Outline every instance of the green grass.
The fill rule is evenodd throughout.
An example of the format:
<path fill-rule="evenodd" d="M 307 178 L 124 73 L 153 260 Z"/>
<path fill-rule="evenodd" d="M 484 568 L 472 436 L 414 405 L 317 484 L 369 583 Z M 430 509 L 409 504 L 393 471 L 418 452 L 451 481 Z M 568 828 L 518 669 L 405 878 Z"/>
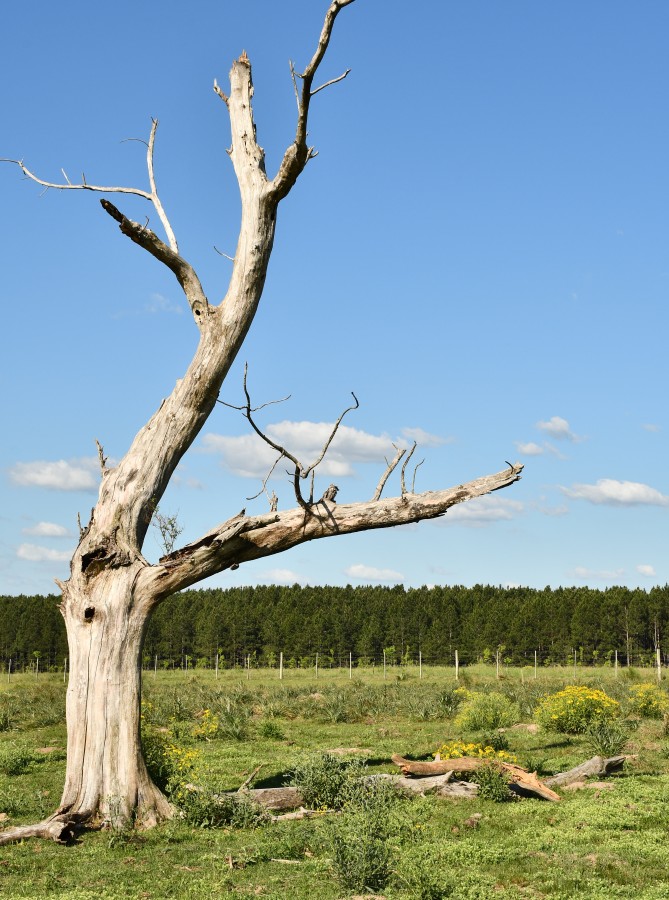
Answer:
<path fill-rule="evenodd" d="M 662 721 L 642 718 L 623 752 L 637 754 L 620 776 L 609 778 L 612 789 L 564 791 L 561 803 L 421 800 L 380 807 L 373 798 L 335 815 L 247 828 L 197 828 L 176 820 L 147 832 L 102 832 L 85 834 L 72 848 L 36 840 L 0 849 L 0 897 L 69 900 L 250 897 L 331 900 L 365 892 L 344 886 L 380 859 L 386 885 L 375 890 L 390 900 L 508 900 L 528 897 L 659 900 L 669 896 L 669 744 Z M 200 780 L 221 789 L 235 790 L 256 766 L 263 765 L 252 786 L 281 784 L 309 752 L 357 747 L 370 772 L 394 771 L 389 755 L 428 756 L 445 740 L 476 739 L 476 732 L 461 732 L 455 722 L 459 699 L 452 669 L 424 669 L 422 680 L 414 668 L 400 681 L 396 671 L 357 671 L 321 670 L 317 681 L 312 671 L 288 670 L 280 683 L 276 672 L 222 673 L 217 681 L 212 672 L 146 674 L 145 678 L 146 720 L 156 725 L 171 725 L 181 742 L 200 749 Z M 57 806 L 64 776 L 63 675 L 25 675 L 0 684 L 0 711 L 8 710 L 0 736 L 0 756 L 16 774 L 0 774 L 0 825 L 37 821 Z M 540 697 L 575 682 L 573 669 L 540 670 L 536 682 L 532 671 L 506 670 L 498 681 L 493 669 L 482 666 L 462 669 L 460 685 L 471 691 L 498 691 L 520 707 L 523 721 L 528 722 Z M 507 730 L 509 749 L 523 763 L 546 774 L 567 769 L 592 755 L 587 736 Z M 605 669 L 578 669 L 576 683 L 604 689 L 628 710 L 631 687 L 653 679 L 645 672 L 634 680 Z M 219 722 L 219 731 L 208 740 L 192 738 L 206 708 Z"/>

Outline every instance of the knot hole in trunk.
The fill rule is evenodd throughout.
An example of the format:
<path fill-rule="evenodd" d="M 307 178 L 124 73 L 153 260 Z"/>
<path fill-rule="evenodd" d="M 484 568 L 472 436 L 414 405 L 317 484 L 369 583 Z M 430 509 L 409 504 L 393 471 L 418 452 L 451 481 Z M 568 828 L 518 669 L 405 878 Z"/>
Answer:
<path fill-rule="evenodd" d="M 84 617 L 85 621 L 89 623 L 93 620 L 95 613 L 95 607 L 87 607 L 84 612 Z"/>

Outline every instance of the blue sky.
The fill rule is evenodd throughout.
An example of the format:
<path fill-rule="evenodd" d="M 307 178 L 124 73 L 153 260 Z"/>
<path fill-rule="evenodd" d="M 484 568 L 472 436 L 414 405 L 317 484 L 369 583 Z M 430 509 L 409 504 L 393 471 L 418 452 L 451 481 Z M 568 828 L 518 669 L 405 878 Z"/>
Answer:
<path fill-rule="evenodd" d="M 568 0 L 560 4 L 359 0 L 340 15 L 322 73 L 324 81 L 351 67 L 350 77 L 314 98 L 309 137 L 319 152 L 280 211 L 277 241 L 260 312 L 221 397 L 239 402 L 244 361 L 257 403 L 292 394 L 290 401 L 265 409 L 263 423 L 307 461 L 318 436 L 356 393 L 361 402 L 323 470 L 320 486 L 337 481 L 341 503 L 369 498 L 395 442 L 421 434 L 417 490 L 447 487 L 503 468 L 507 459 L 526 463 L 521 483 L 455 510 L 437 522 L 312 543 L 211 579 L 223 586 L 274 582 L 331 583 L 623 585 L 648 587 L 668 582 L 669 453 L 666 391 L 669 272 L 667 66 L 668 5 L 664 1 Z M 327 3 L 313 0 L 171 3 L 116 2 L 112 7 L 73 1 L 4 9 L 0 49 L 1 157 L 19 158 L 48 180 L 74 179 L 146 187 L 143 146 L 123 139 L 148 137 L 151 116 L 160 119 L 155 158 L 159 191 L 184 254 L 197 269 L 212 303 L 225 293 L 230 263 L 212 248 L 233 254 L 239 212 L 225 107 L 211 90 L 214 77 L 224 86 L 231 61 L 245 48 L 253 62 L 257 130 L 272 174 L 294 131 L 295 106 L 287 60 L 301 68 L 311 56 Z M 79 511 L 85 521 L 97 496 L 96 437 L 116 460 L 182 373 L 195 346 L 196 332 L 173 277 L 122 235 L 89 192 L 42 192 L 10 164 L 0 166 L 2 282 L 0 592 L 12 594 L 54 591 L 53 577 L 65 578 Z M 263 512 L 267 500 L 246 501 L 260 489 L 265 463 L 239 414 L 220 406 L 184 460 L 161 506 L 184 524 L 183 542 L 194 539 L 241 508 Z M 135 198 L 116 198 L 119 206 L 138 221 L 152 211 Z M 293 504 L 284 474 L 272 483 L 284 508 Z M 145 555 L 156 559 L 159 543 L 150 532 Z"/>

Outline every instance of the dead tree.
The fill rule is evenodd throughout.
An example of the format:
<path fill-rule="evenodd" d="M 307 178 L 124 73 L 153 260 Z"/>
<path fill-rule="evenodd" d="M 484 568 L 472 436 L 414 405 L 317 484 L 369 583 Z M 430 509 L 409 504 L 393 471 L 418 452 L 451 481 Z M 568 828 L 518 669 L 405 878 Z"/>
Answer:
<path fill-rule="evenodd" d="M 207 577 L 254 559 L 269 556 L 313 539 L 413 522 L 442 515 L 453 505 L 512 484 L 520 478 L 521 465 L 445 490 L 417 494 L 403 490 L 400 497 L 338 506 L 329 491 L 316 503 L 303 499 L 298 487 L 305 470 L 296 463 L 296 507 L 255 516 L 239 513 L 188 545 L 173 551 L 151 566 L 141 552 L 151 519 L 181 458 L 193 443 L 214 408 L 224 380 L 243 343 L 258 308 L 272 248 L 279 204 L 288 194 L 315 152 L 307 142 L 307 122 L 312 97 L 348 74 L 319 85 L 314 81 L 331 39 L 335 18 L 354 0 L 331 0 L 314 54 L 302 74 L 291 68 L 297 103 L 296 133 L 273 178 L 268 176 L 253 117 L 251 65 L 245 52 L 231 64 L 229 93 L 213 85 L 228 113 L 231 127 L 230 156 L 241 194 L 241 223 L 229 284 L 222 302 L 211 304 L 192 265 L 183 257 L 155 186 L 153 159 L 157 122 L 153 122 L 147 148 L 149 190 L 70 183 L 53 184 L 40 178 L 21 161 L 13 160 L 28 178 L 52 189 L 96 191 L 106 195 L 100 202 L 122 234 L 172 271 L 183 291 L 199 334 L 199 344 L 186 372 L 135 438 L 119 464 L 110 468 L 101 453 L 102 477 L 97 501 L 72 558 L 68 581 L 59 584 L 69 645 L 70 677 L 67 695 L 67 769 L 61 802 L 55 814 L 36 826 L 0 831 L 0 844 L 32 834 L 64 840 L 78 827 L 132 821 L 147 827 L 174 814 L 169 801 L 152 782 L 143 759 L 140 740 L 140 660 L 148 619 L 162 599 Z M 165 240 L 147 226 L 128 218 L 106 196 L 129 193 L 141 196 L 153 205 L 164 230 Z"/>

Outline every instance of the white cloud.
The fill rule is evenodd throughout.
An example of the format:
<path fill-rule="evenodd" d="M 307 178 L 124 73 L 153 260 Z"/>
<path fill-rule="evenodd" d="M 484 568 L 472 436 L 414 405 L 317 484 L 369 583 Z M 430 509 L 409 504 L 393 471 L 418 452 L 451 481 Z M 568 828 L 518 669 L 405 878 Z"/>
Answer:
<path fill-rule="evenodd" d="M 267 571 L 262 575 L 262 579 L 265 581 L 276 584 L 284 584 L 291 585 L 296 583 L 300 584 L 305 582 L 305 579 L 300 576 L 292 570 L 281 568 L 274 568 Z"/>
<path fill-rule="evenodd" d="M 10 477 L 14 483 L 23 486 L 41 487 L 54 490 L 71 491 L 96 491 L 99 483 L 99 462 L 97 458 L 91 457 L 70 460 L 24 462 L 15 464 L 10 470 Z"/>
<path fill-rule="evenodd" d="M 517 440 L 515 443 L 519 453 L 525 456 L 536 456 L 544 454 L 545 448 L 534 442 L 523 443 Z"/>
<path fill-rule="evenodd" d="M 438 446 L 447 443 L 452 443 L 454 439 L 452 437 L 444 438 L 431 434 L 418 427 L 412 428 L 403 428 L 401 433 L 403 437 L 407 438 L 411 442 L 415 441 L 418 445 L 423 447 L 430 446 Z"/>
<path fill-rule="evenodd" d="M 521 502 L 488 495 L 461 503 L 449 509 L 444 518 L 437 520 L 441 523 L 449 524 L 454 522 L 472 527 L 481 527 L 498 521 L 511 520 L 514 516 L 523 512 L 525 506 Z"/>
<path fill-rule="evenodd" d="M 70 532 L 64 526 L 53 523 L 42 521 L 33 526 L 23 529 L 23 533 L 31 536 L 52 537 L 66 537 L 70 536 Z"/>
<path fill-rule="evenodd" d="M 353 578 L 358 580 L 386 582 L 391 581 L 402 582 L 404 577 L 401 573 L 391 569 L 382 569 L 362 564 L 354 564 L 345 569 L 345 573 L 348 577 Z"/>
<path fill-rule="evenodd" d="M 579 566 L 572 571 L 571 575 L 577 579 L 586 581 L 593 580 L 612 581 L 616 582 L 621 580 L 625 574 L 624 569 L 608 570 L 592 570 Z"/>
<path fill-rule="evenodd" d="M 642 505 L 669 506 L 669 496 L 664 495 L 654 488 L 642 483 L 609 479 L 599 479 L 596 484 L 575 484 L 570 488 L 560 487 L 564 494 L 574 499 L 582 499 L 594 504 L 603 505 L 625 506 Z"/>
<path fill-rule="evenodd" d="M 33 562 L 65 562 L 69 561 L 72 555 L 72 550 L 59 551 L 29 543 L 23 543 L 17 548 L 16 553 L 17 557 L 21 559 Z"/>
<path fill-rule="evenodd" d="M 554 416 L 546 421 L 540 421 L 535 424 L 537 428 L 557 440 L 566 440 L 574 442 L 578 442 L 582 439 L 571 431 L 568 421 L 560 416 Z"/>
<path fill-rule="evenodd" d="M 647 577 L 655 577 L 656 573 L 655 569 L 652 565 L 646 564 L 640 564 L 636 566 L 636 571 L 640 574 Z"/>
<path fill-rule="evenodd" d="M 387 435 L 373 435 L 351 427 L 341 425 L 325 457 L 318 469 L 319 474 L 335 477 L 345 477 L 353 474 L 352 462 L 383 462 L 385 456 L 393 453 L 392 439 Z M 220 454 L 224 466 L 242 477 L 264 477 L 279 454 L 254 434 L 231 437 L 209 433 L 203 437 L 204 450 Z M 332 430 L 333 423 L 295 422 L 286 420 L 267 426 L 266 433 L 276 443 L 285 447 L 305 465 L 309 464 L 318 457 Z M 290 461 L 281 464 L 290 467 Z"/>

